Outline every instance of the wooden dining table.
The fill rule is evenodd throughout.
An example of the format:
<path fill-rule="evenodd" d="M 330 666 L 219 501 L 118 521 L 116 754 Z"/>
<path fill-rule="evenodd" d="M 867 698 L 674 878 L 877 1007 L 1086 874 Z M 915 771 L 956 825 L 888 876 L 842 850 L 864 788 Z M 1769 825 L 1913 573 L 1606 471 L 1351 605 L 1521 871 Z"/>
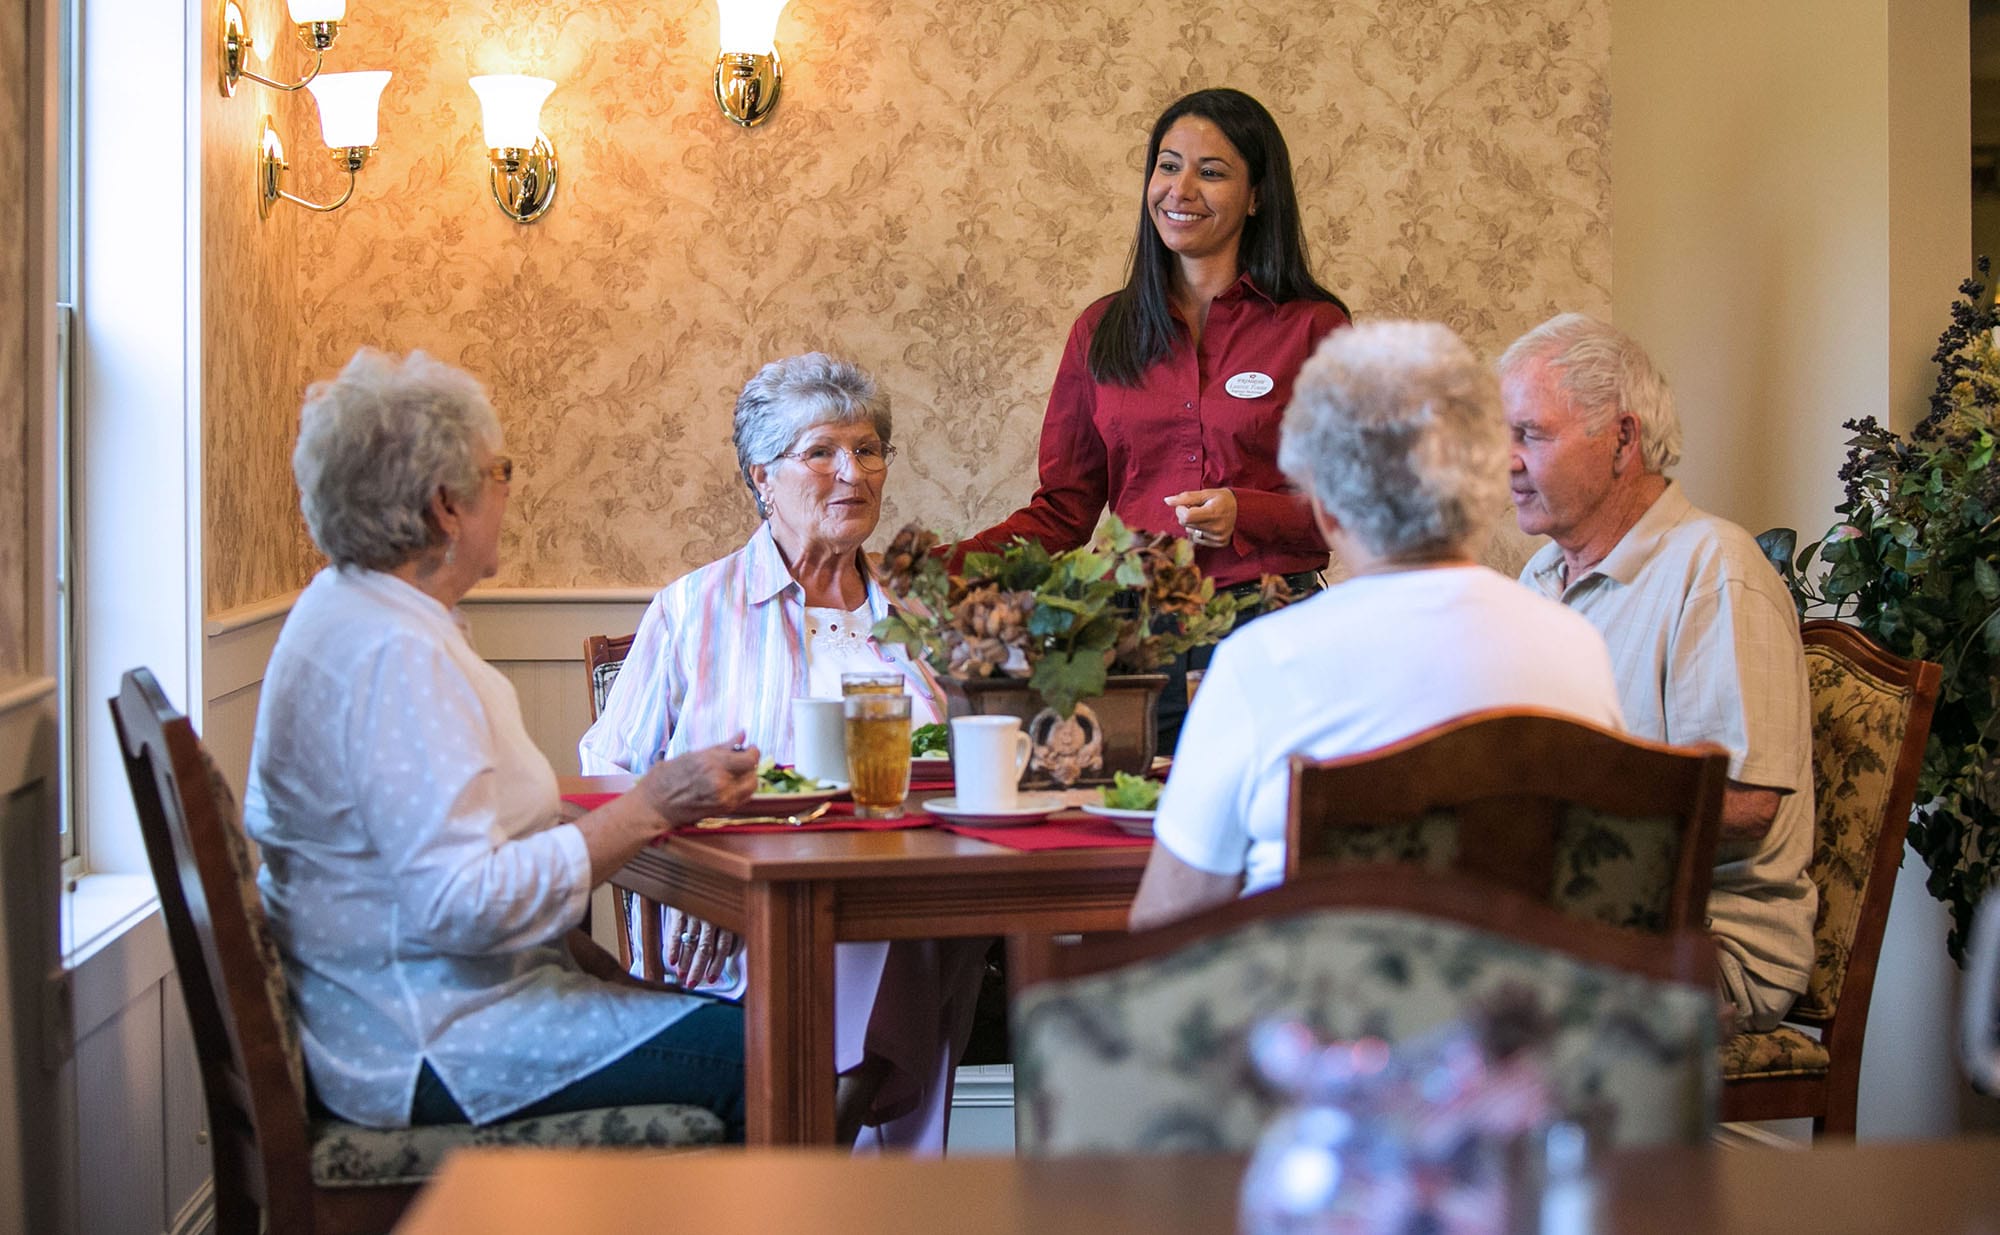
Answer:
<path fill-rule="evenodd" d="M 1225 1235 L 1236 1231 L 1236 1204 L 1245 1161 L 1241 1157 L 909 1158 L 856 1159 L 827 1150 L 724 1150 L 683 1153 L 475 1149 L 452 1155 L 397 1228 L 399 1235 L 577 1235 L 667 1230 L 716 1235 L 851 1235 L 931 1235 Z M 1929 1143 L 1834 1145 L 1808 1150 L 1673 1147 L 1613 1152 L 1600 1167 L 1594 1232 L 1639 1235 L 1991 1235 L 2000 1232 L 2000 1139 L 1970 1139 Z"/>
<path fill-rule="evenodd" d="M 715 923 L 744 937 L 748 980 L 745 994 L 746 1134 L 750 1145 L 830 1145 L 835 1139 L 834 986 L 833 950 L 835 942 L 1122 931 L 1150 850 L 1144 847 L 1069 849 L 1027 852 L 929 827 L 884 831 L 820 831 L 744 834 L 722 829 L 709 833 L 679 833 L 642 851 L 612 878 L 612 884 Z M 629 776 L 563 778 L 563 794 L 621 792 L 634 782 Z M 913 793 L 914 805 L 938 795 Z"/>

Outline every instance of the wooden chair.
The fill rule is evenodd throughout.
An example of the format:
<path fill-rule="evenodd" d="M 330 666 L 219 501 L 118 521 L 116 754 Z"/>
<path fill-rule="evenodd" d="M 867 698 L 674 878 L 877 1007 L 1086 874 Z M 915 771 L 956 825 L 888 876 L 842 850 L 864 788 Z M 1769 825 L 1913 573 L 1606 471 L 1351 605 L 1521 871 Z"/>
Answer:
<path fill-rule="evenodd" d="M 1570 718 L 1529 710 L 1479 712 L 1438 726 L 1376 751 L 1325 761 L 1294 755 L 1287 832 L 1287 877 L 1341 863 L 1396 861 L 1479 876 L 1585 918 L 1655 932 L 1701 926 L 1712 874 L 1728 757 L 1721 746 L 1678 748 L 1645 742 Z"/>
<path fill-rule="evenodd" d="M 1456 1019 L 1501 992 L 1530 991 L 1557 1024 L 1548 1064 L 1559 1102 L 1570 1111 L 1608 1114 L 1616 1143 L 1700 1143 L 1713 1127 L 1716 1029 L 1713 941 L 1699 929 L 1650 934 L 1587 922 L 1480 879 L 1404 865 L 1342 867 L 1302 878 L 1150 931 L 1040 947 L 1038 971 L 1054 976 L 1021 992 L 1014 1014 L 1017 1144 L 1030 1154 L 1218 1152 L 1248 1150 L 1276 1109 L 1253 1075 L 1245 1050 L 1249 1030 L 1269 1017 L 1299 1017 L 1325 1037 L 1406 1039 Z"/>
<path fill-rule="evenodd" d="M 617 636 L 591 635 L 584 639 L 584 657 L 590 700 L 590 716 L 593 723 L 599 717 L 615 680 L 629 652 L 634 639 L 633 635 Z"/>
<path fill-rule="evenodd" d="M 615 894 L 618 911 L 617 954 L 621 965 L 628 971 L 632 969 L 635 934 L 637 938 L 642 977 L 649 982 L 665 981 L 664 943 L 662 933 L 662 907 L 658 902 L 617 887 Z M 584 639 L 584 662 L 593 724 L 599 716 L 632 645 L 635 636 L 592 635 Z"/>
<path fill-rule="evenodd" d="M 1729 1121 L 1811 1117 L 1816 1133 L 1853 1137 L 1864 1039 L 1876 970 L 1941 674 L 1938 665 L 1894 657 L 1846 624 L 1815 619 L 1802 627 L 1811 696 L 1816 833 L 1809 873 L 1818 891 L 1814 961 L 1805 990 L 1782 1025 L 1770 1031 L 1738 1034 L 1723 1046 L 1722 1118 Z M 1798 1027 L 1817 1028 L 1817 1040 Z"/>
<path fill-rule="evenodd" d="M 303 1058 L 277 945 L 268 929 L 232 793 L 185 717 L 174 712 L 148 670 L 129 671 L 111 706 L 191 1025 L 202 1076 L 213 1155 L 217 1235 L 256 1235 L 261 1230 L 299 1235 L 386 1231 L 448 1150 L 476 1144 L 669 1146 L 720 1141 L 722 1124 L 710 1111 L 681 1106 L 618 1107 L 476 1127 L 459 1125 L 384 1130 L 345 1123 L 309 1111 Z"/>

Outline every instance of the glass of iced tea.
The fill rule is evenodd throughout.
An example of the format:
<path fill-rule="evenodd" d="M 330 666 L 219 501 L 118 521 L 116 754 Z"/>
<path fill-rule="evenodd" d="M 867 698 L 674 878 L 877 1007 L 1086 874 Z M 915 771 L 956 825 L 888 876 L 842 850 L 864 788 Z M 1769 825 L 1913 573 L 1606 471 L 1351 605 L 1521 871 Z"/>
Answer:
<path fill-rule="evenodd" d="M 841 688 L 843 697 L 861 694 L 906 694 L 904 675 L 892 670 L 876 671 L 848 672 L 841 674 Z"/>
<path fill-rule="evenodd" d="M 862 818 L 902 818 L 909 784 L 911 723 L 909 694 L 874 693 L 848 694 L 843 699 L 848 768 L 855 813 Z"/>

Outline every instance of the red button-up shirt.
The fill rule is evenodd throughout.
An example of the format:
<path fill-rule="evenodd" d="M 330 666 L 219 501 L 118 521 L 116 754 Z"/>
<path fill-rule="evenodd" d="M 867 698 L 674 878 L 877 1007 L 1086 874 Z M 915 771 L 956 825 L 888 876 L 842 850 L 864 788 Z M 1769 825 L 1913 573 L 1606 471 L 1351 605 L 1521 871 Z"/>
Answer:
<path fill-rule="evenodd" d="M 1318 300 L 1272 301 L 1245 275 L 1213 300 L 1198 346 L 1190 346 L 1184 327 L 1169 354 L 1146 370 L 1137 388 L 1096 382 L 1089 372 L 1090 340 L 1112 297 L 1093 303 L 1074 324 L 1052 389 L 1039 444 L 1039 485 L 1028 505 L 957 546 L 957 551 L 997 551 L 1016 535 L 1040 542 L 1053 553 L 1087 543 L 1106 504 L 1129 526 L 1144 531 L 1185 535 L 1166 497 L 1186 491 L 1226 487 L 1234 491 L 1239 513 L 1231 544 L 1196 550 L 1196 563 L 1221 586 L 1325 567 L 1329 556 L 1306 503 L 1277 468 L 1279 427 L 1298 369 L 1325 335 L 1349 322 L 1338 306 Z"/>

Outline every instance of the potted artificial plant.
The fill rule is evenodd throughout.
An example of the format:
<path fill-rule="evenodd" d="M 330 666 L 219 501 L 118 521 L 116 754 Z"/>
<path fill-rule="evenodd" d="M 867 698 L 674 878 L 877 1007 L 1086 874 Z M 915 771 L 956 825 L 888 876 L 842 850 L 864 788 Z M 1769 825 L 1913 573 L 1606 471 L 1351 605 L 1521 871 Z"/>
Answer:
<path fill-rule="evenodd" d="M 2000 422 L 2000 322 L 1986 278 L 1991 264 L 1981 257 L 1977 276 L 1964 282 L 1934 358 L 1941 368 L 1927 416 L 1904 437 L 1869 418 L 1844 423 L 1854 433 L 1840 477 L 1847 483 L 1840 524 L 1797 554 L 1791 529 L 1774 529 L 1759 538 L 1792 587 L 1801 615 L 1844 617 L 1896 655 L 1938 662 L 1943 676 L 1919 779 L 1909 839 L 1931 869 L 1926 886 L 1952 913 L 1949 953 L 1962 962 L 1974 908 L 2000 872 L 2000 631 Z"/>
<path fill-rule="evenodd" d="M 1106 782 L 1117 772 L 1145 775 L 1154 754 L 1156 706 L 1167 677 L 1158 671 L 1182 652 L 1219 641 L 1256 599 L 1219 594 L 1193 563 L 1193 547 L 1183 539 L 1134 533 L 1113 516 L 1087 546 L 1052 555 L 1036 543 L 1017 539 L 999 553 L 968 553 L 959 574 L 950 574 L 937 552 L 939 537 L 912 525 L 899 532 L 882 557 L 886 584 L 906 602 L 874 627 L 877 639 L 902 645 L 937 671 L 945 692 L 949 715 L 1008 714 L 1020 717 L 1034 747 L 1026 783 L 1063 786 Z M 1289 599 L 1281 579 L 1264 581 L 1269 604 Z"/>

